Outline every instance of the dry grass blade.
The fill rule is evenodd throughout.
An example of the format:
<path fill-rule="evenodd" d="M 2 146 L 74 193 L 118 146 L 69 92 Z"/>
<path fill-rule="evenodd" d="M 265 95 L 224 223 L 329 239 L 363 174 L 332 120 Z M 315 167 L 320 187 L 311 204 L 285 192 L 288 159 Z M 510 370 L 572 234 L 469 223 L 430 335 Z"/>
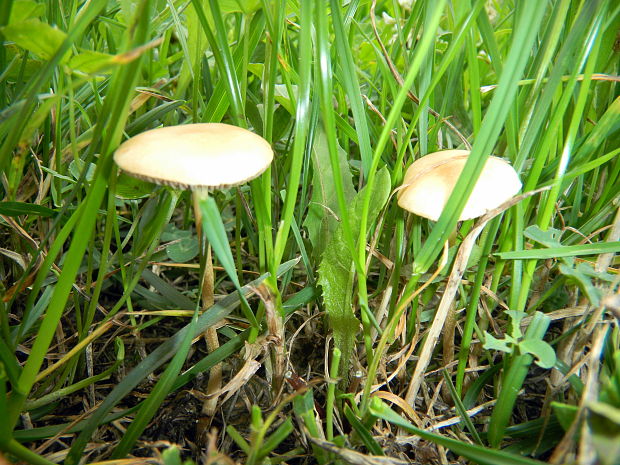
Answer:
<path fill-rule="evenodd" d="M 512 198 L 495 209 L 491 210 L 482 216 L 463 241 L 458 252 L 443 295 L 417 362 L 405 399 L 409 404 L 413 406 L 424 377 L 425 372 L 430 362 L 436 344 L 438 340 L 452 304 L 475 242 L 481 232 L 489 221 L 509 208 L 526 198 L 548 189 L 542 188 Z"/>
<path fill-rule="evenodd" d="M 265 306 L 265 316 L 268 329 L 269 339 L 272 344 L 275 357 L 274 370 L 274 375 L 273 392 L 279 392 L 283 381 L 286 364 L 286 356 L 285 339 L 283 321 L 276 308 L 276 297 L 270 289 L 263 282 L 262 284 L 252 289 L 261 300 Z"/>
<path fill-rule="evenodd" d="M 222 400 L 222 402 L 226 402 L 234 393 L 241 389 L 256 372 L 261 367 L 261 363 L 255 360 L 251 359 L 245 362 L 243 366 L 235 376 L 225 385 L 217 391 L 208 394 L 206 398 L 212 397 L 216 398 L 224 394 L 227 394 Z"/>
<path fill-rule="evenodd" d="M 559 444 L 555 449 L 548 463 L 556 464 L 567 463 L 571 458 L 572 453 L 577 431 L 585 432 L 581 427 L 586 424 L 583 420 L 586 412 L 586 403 L 596 399 L 598 395 L 598 372 L 596 369 L 600 362 L 600 356 L 603 349 L 603 344 L 608 328 L 605 326 L 600 326 L 594 335 L 591 350 L 587 357 L 589 365 L 588 375 L 584 392 L 579 402 L 579 409 L 570 427 Z M 579 463 L 593 463 L 588 457 L 591 452 L 590 436 L 581 439 L 580 450 L 580 459 L 588 459 L 584 462 L 580 461 Z"/>
<path fill-rule="evenodd" d="M 409 464 L 412 462 L 389 457 L 373 455 L 367 455 L 347 449 L 341 448 L 330 442 L 315 438 L 308 434 L 307 435 L 308 439 L 313 443 L 323 449 L 336 455 L 348 463 L 354 465 L 404 465 Z"/>

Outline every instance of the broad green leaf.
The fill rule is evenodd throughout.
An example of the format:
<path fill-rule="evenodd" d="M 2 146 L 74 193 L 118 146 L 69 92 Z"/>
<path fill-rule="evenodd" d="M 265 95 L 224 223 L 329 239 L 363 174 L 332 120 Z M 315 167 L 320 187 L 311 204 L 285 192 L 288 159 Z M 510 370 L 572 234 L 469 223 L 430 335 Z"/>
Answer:
<path fill-rule="evenodd" d="M 345 241 L 343 227 L 341 223 L 334 233 L 332 238 L 327 245 L 318 270 L 319 276 L 319 283 L 322 287 L 322 293 L 325 306 L 334 335 L 335 346 L 341 350 L 343 360 L 348 360 L 354 345 L 355 339 L 359 330 L 359 322 L 355 316 L 352 307 L 351 300 L 353 293 L 354 276 L 353 269 L 353 260 Z M 378 172 L 372 195 L 368 218 L 370 222 L 374 221 L 388 198 L 391 184 L 388 169 L 385 167 Z M 366 189 L 362 189 L 351 203 L 349 214 L 352 237 L 359 236 L 360 221 Z M 346 366 L 342 373 L 346 373 Z"/>
<path fill-rule="evenodd" d="M 23 215 L 34 215 L 48 217 L 54 216 L 56 212 L 49 208 L 35 204 L 23 202 L 18 202 L 6 201 L 4 202 L 0 202 L 0 214 L 13 217 Z"/>
<path fill-rule="evenodd" d="M 171 260 L 178 263 L 184 263 L 190 261 L 198 255 L 199 249 L 198 239 L 194 236 L 182 238 L 166 247 L 166 253 Z"/>
<path fill-rule="evenodd" d="M 603 272 L 596 272 L 590 264 L 581 262 L 583 263 L 567 265 L 569 264 L 560 264 L 559 269 L 560 273 L 574 280 L 585 294 L 593 306 L 599 306 L 602 295 L 602 290 L 595 285 L 594 279 L 599 279 L 610 282 L 614 280 L 611 274 Z"/>
<path fill-rule="evenodd" d="M 167 225 L 161 234 L 161 240 L 167 242 L 175 241 L 184 238 L 189 237 L 194 233 L 190 230 L 185 230 L 177 228 L 173 223 Z"/>
<path fill-rule="evenodd" d="M 119 64 L 118 62 L 114 60 L 114 56 L 109 54 L 93 50 L 83 50 L 69 59 L 68 65 L 72 70 L 87 74 L 105 74 L 105 71 L 112 66 Z"/>
<path fill-rule="evenodd" d="M 256 11 L 260 8 L 260 0 L 220 0 L 220 9 L 223 14 L 234 13 L 241 12 L 239 13 L 250 14 Z"/>
<path fill-rule="evenodd" d="M 7 40 L 12 41 L 21 47 L 33 53 L 41 58 L 48 60 L 53 56 L 67 36 L 66 33 L 35 18 L 31 18 L 19 23 L 14 23 L 4 27 L 1 30 Z"/>
<path fill-rule="evenodd" d="M 130 176 L 125 173 L 121 172 L 117 180 L 115 194 L 119 199 L 133 200 L 147 197 L 152 193 L 154 186 L 152 183 Z"/>
<path fill-rule="evenodd" d="M 521 352 L 531 354 L 538 359 L 534 362 L 541 367 L 546 369 L 550 369 L 555 365 L 556 357 L 555 351 L 553 349 L 549 344 L 542 340 L 532 339 L 527 339 L 519 343 L 519 348 Z"/>
<path fill-rule="evenodd" d="M 514 341 L 506 339 L 498 339 L 493 336 L 485 331 L 484 333 L 485 335 L 483 347 L 486 350 L 496 350 L 501 351 L 507 353 L 512 353 Z"/>
<path fill-rule="evenodd" d="M 69 167 L 69 171 L 73 178 L 77 180 L 79 179 L 82 173 L 85 168 L 85 162 L 80 159 L 75 159 L 70 162 Z M 92 163 L 89 163 L 87 170 L 85 179 L 88 183 L 92 182 L 95 173 L 96 165 Z"/>
<path fill-rule="evenodd" d="M 521 326 L 520 324 L 521 320 L 527 316 L 527 313 L 515 310 L 507 310 L 504 312 L 511 317 L 510 324 L 510 334 L 513 338 L 518 339 L 522 338 Z"/>
<path fill-rule="evenodd" d="M 543 231 L 539 226 L 535 225 L 531 225 L 524 230 L 524 234 L 527 238 L 539 243 L 547 247 L 561 247 L 560 239 L 562 235 L 562 231 L 554 228 L 549 228 Z"/>
<path fill-rule="evenodd" d="M 551 404 L 552 409 L 564 431 L 568 431 L 570 428 L 578 412 L 578 407 L 574 405 L 570 405 L 553 401 Z"/>
<path fill-rule="evenodd" d="M 322 256 L 325 246 L 330 240 L 338 224 L 340 213 L 332 172 L 330 166 L 330 159 L 327 139 L 324 129 L 319 129 L 316 134 L 312 150 L 312 165 L 313 169 L 312 188 L 312 198 L 304 224 L 307 230 L 310 241 L 313 246 L 314 257 L 318 258 Z M 338 158 L 342 177 L 345 200 L 349 203 L 355 195 L 355 190 L 345 151 L 339 147 Z"/>
<path fill-rule="evenodd" d="M 33 1 L 35 0 L 15 0 L 12 6 L 10 18 L 8 24 L 20 23 L 31 18 L 39 17 L 45 14 L 46 8 L 44 3 Z"/>

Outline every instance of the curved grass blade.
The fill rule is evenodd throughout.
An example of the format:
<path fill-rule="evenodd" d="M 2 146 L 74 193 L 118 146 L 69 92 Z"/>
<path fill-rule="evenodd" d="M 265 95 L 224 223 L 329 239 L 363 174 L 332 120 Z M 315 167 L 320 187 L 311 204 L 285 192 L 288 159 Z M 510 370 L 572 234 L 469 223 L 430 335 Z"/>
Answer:
<path fill-rule="evenodd" d="M 569 257 L 585 255 L 595 255 L 607 253 L 615 253 L 620 252 L 620 240 L 613 242 L 604 242 L 561 247 L 555 248 L 520 250 L 507 252 L 503 252 L 494 254 L 501 258 L 506 260 L 535 259 L 550 259 L 562 257 Z"/>
<path fill-rule="evenodd" d="M 282 259 L 286 246 L 297 200 L 300 181 L 308 137 L 313 119 L 311 113 L 310 94 L 313 50 L 312 45 L 313 15 L 314 1 L 302 1 L 300 13 L 299 64 L 299 72 L 298 95 L 296 106 L 294 138 L 288 184 L 283 209 L 281 215 L 281 222 L 276 234 L 274 249 L 274 264 L 278 265 Z"/>
<path fill-rule="evenodd" d="M 202 218 L 203 230 L 214 252 L 238 291 L 242 300 L 242 308 L 246 317 L 249 320 L 253 327 L 258 328 L 258 324 L 255 316 L 249 307 L 241 288 L 234 260 L 224 225 L 221 218 L 217 204 L 212 196 L 199 199 L 199 206 L 202 213 Z"/>
<path fill-rule="evenodd" d="M 85 447 L 97 427 L 104 419 L 113 407 L 147 376 L 171 358 L 177 351 L 189 330 L 189 325 L 186 326 L 152 352 L 123 379 L 110 393 L 94 414 L 87 420 L 81 433 L 73 444 L 65 462 L 68 465 L 76 465 L 80 460 Z M 233 311 L 239 304 L 239 293 L 233 293 L 223 299 L 198 318 L 197 324 L 192 337 L 198 335 Z M 285 273 L 296 264 L 299 260 L 291 260 L 281 265 L 278 270 L 278 275 Z M 243 295 L 248 295 L 252 286 L 256 286 L 268 276 L 264 275 L 242 288 Z"/>
<path fill-rule="evenodd" d="M 210 26 L 201 2 L 197 0 L 191 0 L 204 32 L 208 40 L 221 72 L 224 77 L 227 84 L 227 89 L 233 111 L 232 117 L 235 124 L 242 127 L 246 127 L 244 116 L 243 104 L 241 96 L 241 91 L 234 64 L 228 44 L 225 28 L 219 6 L 217 1 L 209 0 L 209 4 L 214 22 L 216 31 L 215 36 Z"/>
<path fill-rule="evenodd" d="M 439 253 L 444 243 L 455 227 L 460 213 L 465 205 L 485 164 L 487 159 L 496 143 L 507 117 L 518 88 L 518 82 L 524 72 L 531 49 L 537 36 L 546 6 L 545 2 L 531 2 L 523 5 L 519 22 L 515 28 L 511 49 L 502 72 L 496 93 L 485 115 L 478 137 L 473 146 L 470 156 L 441 215 L 415 260 L 414 268 L 417 273 L 422 273 L 428 270 Z"/>
<path fill-rule="evenodd" d="M 356 132 L 358 137 L 358 141 L 364 177 L 367 177 L 371 167 L 372 159 L 372 150 L 370 142 L 370 135 L 369 126 L 362 99 L 362 92 L 357 75 L 357 69 L 354 63 L 352 53 L 352 48 L 348 38 L 348 32 L 344 23 L 340 5 L 342 3 L 335 0 L 330 0 L 335 39 L 336 51 L 335 55 L 340 65 L 337 69 L 338 76 L 341 80 L 349 100 L 350 109 L 354 119 Z"/>
<path fill-rule="evenodd" d="M 377 397 L 373 397 L 369 409 L 371 414 L 401 428 L 426 440 L 450 449 L 453 452 L 481 465 L 542 465 L 543 462 L 501 451 L 489 449 L 478 445 L 475 445 L 427 432 L 412 425 L 391 409 Z"/>
<path fill-rule="evenodd" d="M 129 453 L 135 442 L 147 426 L 173 385 L 184 363 L 190 348 L 197 323 L 200 306 L 196 306 L 194 314 L 178 350 L 146 400 L 143 403 L 135 418 L 132 422 L 124 435 L 112 454 L 112 459 L 117 458 L 122 458 Z"/>

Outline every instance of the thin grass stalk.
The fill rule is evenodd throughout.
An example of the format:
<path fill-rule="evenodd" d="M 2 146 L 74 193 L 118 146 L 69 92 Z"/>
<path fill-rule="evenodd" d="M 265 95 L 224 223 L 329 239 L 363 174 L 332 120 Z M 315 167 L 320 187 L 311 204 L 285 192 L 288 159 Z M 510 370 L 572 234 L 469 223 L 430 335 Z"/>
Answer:
<path fill-rule="evenodd" d="M 112 459 L 120 459 L 126 456 L 130 451 L 132 447 L 144 430 L 157 411 L 166 396 L 169 392 L 181 370 L 191 346 L 195 328 L 197 324 L 200 306 L 197 304 L 191 322 L 178 350 L 172 360 L 158 380 L 155 386 L 142 404 L 138 412 L 115 449 L 112 455 Z"/>
<path fill-rule="evenodd" d="M 299 94 L 296 105 L 294 137 L 291 159 L 291 167 L 279 226 L 276 235 L 273 262 L 278 265 L 282 259 L 288 239 L 298 194 L 302 168 L 304 164 L 304 152 L 310 141 L 308 137 L 310 129 L 311 118 L 310 91 L 312 83 L 312 63 L 313 51 L 312 42 L 313 18 L 314 14 L 313 9 L 315 3 L 311 0 L 301 0 L 300 21 L 299 66 L 299 79 L 298 90 Z"/>
<path fill-rule="evenodd" d="M 469 81 L 470 95 L 469 93 L 473 130 L 472 134 L 474 141 L 479 133 L 482 122 L 482 107 L 480 89 L 480 80 L 477 51 L 475 41 L 476 28 L 472 27 L 468 31 L 466 39 L 466 57 L 468 65 L 467 70 L 467 76 Z M 465 10 L 460 12 L 463 17 L 467 14 L 469 8 L 465 8 Z M 479 16 L 480 12 L 478 10 L 473 19 Z M 476 3 L 473 9 L 475 10 L 479 3 Z M 464 3 L 458 5 L 464 5 Z"/>
<path fill-rule="evenodd" d="M 334 0 L 330 0 L 332 23 L 334 30 L 336 54 L 335 55 L 340 66 L 335 68 L 340 71 L 339 75 L 348 98 L 348 102 L 353 118 L 358 139 L 358 145 L 360 153 L 362 165 L 362 170 L 360 184 L 363 184 L 363 179 L 367 177 L 371 166 L 372 154 L 369 126 L 361 96 L 361 90 L 357 74 L 357 69 L 353 60 L 352 49 L 347 36 L 345 23 L 342 16 L 340 2 Z M 352 8 L 351 4 L 348 9 Z"/>
<path fill-rule="evenodd" d="M 218 0 L 209 0 L 209 6 L 215 27 L 215 34 L 214 36 L 208 24 L 201 3 L 196 0 L 191 0 L 197 12 L 205 33 L 211 46 L 211 49 L 218 63 L 219 69 L 226 81 L 228 93 L 232 107 L 232 118 L 236 125 L 245 128 L 246 126 L 244 104 L 241 93 L 240 85 L 228 43 L 227 35 Z"/>
<path fill-rule="evenodd" d="M 417 122 L 418 128 L 418 146 L 421 154 L 429 153 L 429 143 L 428 138 L 429 134 L 429 124 L 433 124 L 429 120 L 429 109 L 427 105 L 422 105 L 418 104 L 419 117 Z M 434 67 L 434 53 L 429 53 L 424 56 L 421 68 L 419 74 L 419 82 L 417 87 L 419 88 L 419 94 L 429 94 L 429 104 L 433 106 L 433 93 L 427 92 L 430 85 L 431 77 Z M 427 1 L 424 11 L 424 28 L 432 22 L 433 9 L 430 7 L 431 3 Z M 431 49 L 435 50 L 436 46 L 436 37 L 434 34 L 433 41 L 430 45 Z"/>
<path fill-rule="evenodd" d="M 438 254 L 441 247 L 456 225 L 459 216 L 499 136 L 517 91 L 518 82 L 524 70 L 530 50 L 536 38 L 546 5 L 541 2 L 524 4 L 524 10 L 514 32 L 511 49 L 508 56 L 495 94 L 486 114 L 477 139 L 474 144 L 466 164 L 446 205 L 439 219 L 436 223 L 414 263 L 414 271 L 419 274 L 428 270 L 433 261 Z"/>
<path fill-rule="evenodd" d="M 332 70 L 330 47 L 327 19 L 329 17 L 327 4 L 321 9 L 316 7 L 315 14 L 316 41 L 317 45 L 316 54 L 316 85 L 321 104 L 321 114 L 327 139 L 333 181 L 335 189 L 341 222 L 343 226 L 344 237 L 356 267 L 360 271 L 363 267 L 363 262 L 358 262 L 354 253 L 354 245 L 348 213 L 349 209 L 345 197 L 341 171 L 337 156 L 338 152 L 338 145 L 334 112 L 332 101 L 333 95 Z"/>
<path fill-rule="evenodd" d="M 111 123 L 107 127 L 107 132 L 101 150 L 103 155 L 100 160 L 89 192 L 84 202 L 84 213 L 76 223 L 74 238 L 65 259 L 64 266 L 33 347 L 19 379 L 18 385 L 14 387 L 8 423 L 14 427 L 27 396 L 33 386 L 37 374 L 42 364 L 61 317 L 86 247 L 96 220 L 96 214 L 106 189 L 106 181 L 112 168 L 111 150 L 120 140 L 121 130 L 128 116 L 129 100 L 127 93 L 121 93 L 121 87 L 132 87 L 137 77 L 135 70 L 139 65 L 139 59 L 120 69 L 111 91 L 118 91 L 110 96 L 111 105 L 110 118 Z M 148 20 L 139 16 L 143 11 L 148 11 L 149 2 L 146 0 L 139 5 L 137 18 L 139 18 L 134 37 L 128 39 L 128 43 L 145 43 L 148 31 Z M 99 131 L 103 131 L 103 120 L 98 127 Z M 40 273 L 47 273 L 46 268 Z"/>
<path fill-rule="evenodd" d="M 465 17 L 460 20 L 449 46 L 437 68 L 433 73 L 432 79 L 426 91 L 421 94 L 419 104 L 409 124 L 414 126 L 421 116 L 422 112 L 436 88 L 441 82 L 445 80 L 445 74 L 456 58 L 463 44 L 468 38 L 468 32 L 472 33 L 476 18 L 484 6 L 484 0 L 477 0 L 474 6 Z M 472 89 L 472 94 L 479 92 Z M 396 169 L 400 169 L 399 165 Z"/>
<path fill-rule="evenodd" d="M 108 125 L 106 137 L 103 142 L 102 153 L 107 155 L 101 158 L 96 170 L 94 179 L 89 192 L 83 204 L 85 213 L 77 221 L 74 238 L 65 259 L 64 266 L 40 329 L 17 386 L 15 388 L 9 422 L 14 425 L 28 393 L 29 393 L 54 335 L 55 329 L 61 317 L 83 255 L 95 224 L 96 214 L 106 189 L 106 180 L 109 176 L 112 168 L 111 147 L 117 145 L 121 135 L 119 128 L 123 126 L 128 114 L 129 100 L 127 94 L 113 93 L 117 100 L 113 100 L 112 109 L 110 118 L 114 126 Z M 129 87 L 136 77 L 133 68 L 139 65 L 140 59 L 124 68 L 117 76 L 117 86 Z M 139 24 L 134 40 L 145 41 L 147 28 L 143 25 L 149 23 L 143 19 Z M 148 10 L 148 0 L 140 5 Z"/>
<path fill-rule="evenodd" d="M 395 98 L 392 107 L 384 125 L 375 149 L 366 187 L 367 191 L 364 200 L 360 224 L 360 234 L 358 238 L 357 262 L 365 263 L 366 255 L 366 238 L 368 226 L 368 218 L 370 206 L 370 198 L 379 162 L 390 138 L 391 130 L 395 126 L 410 89 L 420 69 L 425 55 L 429 52 L 445 6 L 445 0 L 434 2 L 433 14 L 416 50 L 414 58 L 405 78 L 404 83 Z M 359 306 L 363 309 L 368 307 L 367 296 L 364 290 L 366 275 L 365 270 L 358 268 L 358 284 L 364 282 L 358 293 Z M 370 384 L 374 383 L 375 372 L 371 372 L 370 366 L 363 401 L 363 412 L 368 407 L 370 388 Z M 375 365 L 374 359 L 382 357 L 381 350 L 374 353 L 370 352 L 366 354 L 372 360 L 371 367 Z M 411 290 L 410 295 L 414 292 Z"/>
<path fill-rule="evenodd" d="M 481 253 L 481 257 L 473 284 L 468 298 L 469 302 L 466 311 L 465 321 L 463 328 L 458 360 L 455 388 L 459 396 L 462 395 L 466 367 L 473 336 L 474 327 L 476 320 L 479 302 L 481 288 L 485 277 L 489 260 L 489 255 L 494 243 L 500 225 L 501 217 L 492 220 L 487 228 L 487 234 L 482 247 Z"/>
<path fill-rule="evenodd" d="M 2 444 L 3 448 L 7 453 L 19 458 L 25 462 L 34 465 L 54 465 L 55 463 L 30 450 L 20 443 L 14 439 L 8 439 L 7 444 Z"/>
<path fill-rule="evenodd" d="M 113 175 L 110 179 L 108 195 L 108 201 L 103 242 L 101 248 L 101 257 L 99 265 L 99 270 L 92 295 L 91 295 L 89 304 L 85 314 L 84 323 L 84 328 L 87 330 L 93 322 L 101 291 L 105 282 L 105 277 L 108 271 L 108 267 L 111 242 L 114 229 L 114 221 L 113 216 L 115 216 L 115 193 L 116 179 Z M 82 338 L 86 336 L 86 331 L 79 336 Z"/>
<path fill-rule="evenodd" d="M 2 26 L 7 25 L 10 17 L 13 6 L 13 0 L 8 0 L 0 5 L 0 42 L 4 42 L 4 36 L 1 30 Z M 6 79 L 0 79 L 0 108 L 6 108 L 7 104 L 6 87 Z M 7 70 L 6 53 L 6 49 L 3 47 L 0 48 L 0 70 Z"/>
<path fill-rule="evenodd" d="M 601 9 L 595 17 L 583 50 L 583 60 L 587 60 L 585 64 L 584 79 L 581 85 L 575 108 L 573 112 L 567 136 L 556 172 L 553 186 L 547 197 L 545 204 L 537 222 L 538 226 L 545 230 L 549 226 L 562 185 L 562 178 L 567 169 L 579 127 L 583 119 L 583 112 L 590 88 L 591 78 L 598 56 L 601 35 L 600 28 L 603 22 L 604 14 L 607 9 L 607 2 L 604 2 Z M 523 280 L 517 302 L 516 309 L 522 311 L 526 306 L 527 298 L 536 266 L 536 260 L 526 262 Z M 576 71 L 568 86 L 569 88 L 576 83 Z M 575 66 L 575 71 L 581 68 Z"/>
<path fill-rule="evenodd" d="M 334 348 L 332 352 L 332 358 L 328 374 L 329 379 L 328 382 L 326 401 L 326 437 L 328 441 L 333 441 L 333 418 L 335 398 L 336 380 L 339 375 L 340 360 L 341 358 L 341 352 L 338 348 Z"/>

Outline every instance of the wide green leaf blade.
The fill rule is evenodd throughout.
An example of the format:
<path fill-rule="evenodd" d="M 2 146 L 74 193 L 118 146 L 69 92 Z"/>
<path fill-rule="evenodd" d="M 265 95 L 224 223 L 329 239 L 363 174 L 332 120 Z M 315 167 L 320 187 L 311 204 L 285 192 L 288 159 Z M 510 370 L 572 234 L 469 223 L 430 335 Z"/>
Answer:
<path fill-rule="evenodd" d="M 353 311 L 351 300 L 353 293 L 354 276 L 353 259 L 345 241 L 342 223 L 336 230 L 332 238 L 326 247 L 323 258 L 319 266 L 319 282 L 323 290 L 322 294 L 329 320 L 334 332 L 335 345 L 342 351 L 342 360 L 348 360 L 354 345 L 355 339 L 358 333 L 359 323 Z M 377 177 L 371 197 L 371 203 L 368 218 L 373 222 L 386 202 L 390 192 L 390 176 L 386 167 L 377 173 Z M 356 238 L 359 233 L 363 204 L 366 194 L 366 188 L 363 188 L 352 201 L 349 214 L 352 236 Z M 342 373 L 348 372 L 346 366 Z"/>

